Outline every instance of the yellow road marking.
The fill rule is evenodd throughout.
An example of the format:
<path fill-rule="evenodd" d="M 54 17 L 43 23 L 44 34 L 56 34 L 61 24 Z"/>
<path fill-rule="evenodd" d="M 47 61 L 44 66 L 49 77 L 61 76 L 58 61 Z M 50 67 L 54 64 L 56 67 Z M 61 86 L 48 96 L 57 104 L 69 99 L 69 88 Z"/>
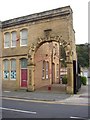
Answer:
<path fill-rule="evenodd" d="M 14 98 L 2 97 L 2 99 L 10 100 L 23 101 L 28 102 L 32 102 L 45 103 L 54 103 L 56 101 L 52 102 L 54 101 L 48 101 L 36 100 L 30 100 L 17 98 Z"/>
<path fill-rule="evenodd" d="M 30 100 L 17 98 L 14 98 L 2 97 L 2 99 L 11 100 L 21 101 L 24 102 L 22 101 L 27 102 L 31 102 L 42 103 L 55 104 L 60 104 L 71 105 L 75 105 L 86 106 L 90 106 L 90 104 L 85 103 L 87 104 L 83 103 L 85 104 L 79 103 L 72 103 L 60 101 L 50 101 L 36 100 Z"/>

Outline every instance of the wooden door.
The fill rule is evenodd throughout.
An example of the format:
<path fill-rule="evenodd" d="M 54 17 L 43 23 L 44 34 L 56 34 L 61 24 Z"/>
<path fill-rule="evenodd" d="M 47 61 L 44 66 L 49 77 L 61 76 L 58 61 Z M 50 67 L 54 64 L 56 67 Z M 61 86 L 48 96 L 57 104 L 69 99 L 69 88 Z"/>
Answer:
<path fill-rule="evenodd" d="M 21 69 L 21 87 L 27 87 L 27 69 Z"/>

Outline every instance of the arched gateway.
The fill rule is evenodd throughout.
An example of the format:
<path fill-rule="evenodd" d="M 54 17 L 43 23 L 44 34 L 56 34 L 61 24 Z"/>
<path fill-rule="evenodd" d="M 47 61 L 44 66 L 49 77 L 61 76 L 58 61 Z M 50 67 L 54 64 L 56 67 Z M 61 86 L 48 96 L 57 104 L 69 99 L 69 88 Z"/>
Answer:
<path fill-rule="evenodd" d="M 31 44 L 31 45 L 28 52 L 28 79 L 29 77 L 28 82 L 28 90 L 33 91 L 35 90 L 35 54 L 36 52 L 39 48 L 41 46 L 45 43 L 47 42 L 49 43 L 53 42 L 57 42 L 58 44 L 63 46 L 65 49 L 66 55 L 67 71 L 67 77 L 68 81 L 67 88 L 67 93 L 73 93 L 73 60 L 75 52 L 73 52 L 72 48 L 72 44 L 68 41 L 62 39 L 62 36 L 58 36 L 60 35 L 56 36 L 41 37 L 37 38 L 37 42 Z M 52 78 L 50 81 L 50 84 L 52 84 Z M 52 71 L 51 73 L 53 74 Z"/>
<path fill-rule="evenodd" d="M 2 70 L 2 76 L 3 89 L 12 89 L 16 90 L 21 89 L 28 89 L 28 91 L 33 91 L 38 88 L 44 86 L 54 84 L 61 84 L 59 83 L 60 77 L 60 51 L 59 49 L 61 44 L 64 48 L 66 53 L 67 73 L 68 82 L 67 87 L 67 93 L 73 93 L 73 91 L 74 87 L 73 82 L 76 76 L 76 72 L 74 75 L 74 69 L 73 64 L 75 60 L 76 62 L 76 56 L 75 37 L 75 33 L 73 27 L 73 12 L 70 6 L 66 6 L 64 7 L 63 7 L 46 11 L 29 15 L 16 18 L 8 20 L 1 22 L 0 31 L 0 38 L 1 42 L 0 46 L 2 50 L 0 61 L 3 63 Z M 5 60 L 9 61 L 8 62 L 4 64 Z"/>

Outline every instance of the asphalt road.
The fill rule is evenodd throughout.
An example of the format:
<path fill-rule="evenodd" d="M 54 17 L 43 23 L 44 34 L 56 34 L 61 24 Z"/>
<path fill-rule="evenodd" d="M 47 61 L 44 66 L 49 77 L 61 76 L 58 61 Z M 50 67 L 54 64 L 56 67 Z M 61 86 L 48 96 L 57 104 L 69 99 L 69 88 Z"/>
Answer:
<path fill-rule="evenodd" d="M 88 106 L 80 105 L 70 105 L 60 104 L 44 103 L 25 101 L 15 100 L 11 100 L 3 99 L 2 102 L 2 107 L 0 107 L 1 110 L 2 108 L 2 117 L 5 118 L 77 118 L 75 119 L 79 118 L 83 118 L 83 119 L 88 117 Z"/>

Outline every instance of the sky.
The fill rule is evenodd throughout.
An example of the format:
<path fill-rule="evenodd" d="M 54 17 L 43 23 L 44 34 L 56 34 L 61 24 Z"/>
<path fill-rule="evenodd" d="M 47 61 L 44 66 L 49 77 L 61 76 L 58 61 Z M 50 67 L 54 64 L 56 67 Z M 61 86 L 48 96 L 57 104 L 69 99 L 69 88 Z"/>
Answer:
<path fill-rule="evenodd" d="M 0 21 L 1 21 L 9 20 L 10 19 L 19 17 L 35 13 L 42 12 L 48 10 L 55 9 L 61 7 L 67 6 L 70 5 L 71 9 L 72 7 L 73 13 L 73 27 L 75 31 L 75 43 L 78 44 L 83 44 L 88 43 L 88 2 L 90 1 L 86 0 L 0 0 Z"/>

